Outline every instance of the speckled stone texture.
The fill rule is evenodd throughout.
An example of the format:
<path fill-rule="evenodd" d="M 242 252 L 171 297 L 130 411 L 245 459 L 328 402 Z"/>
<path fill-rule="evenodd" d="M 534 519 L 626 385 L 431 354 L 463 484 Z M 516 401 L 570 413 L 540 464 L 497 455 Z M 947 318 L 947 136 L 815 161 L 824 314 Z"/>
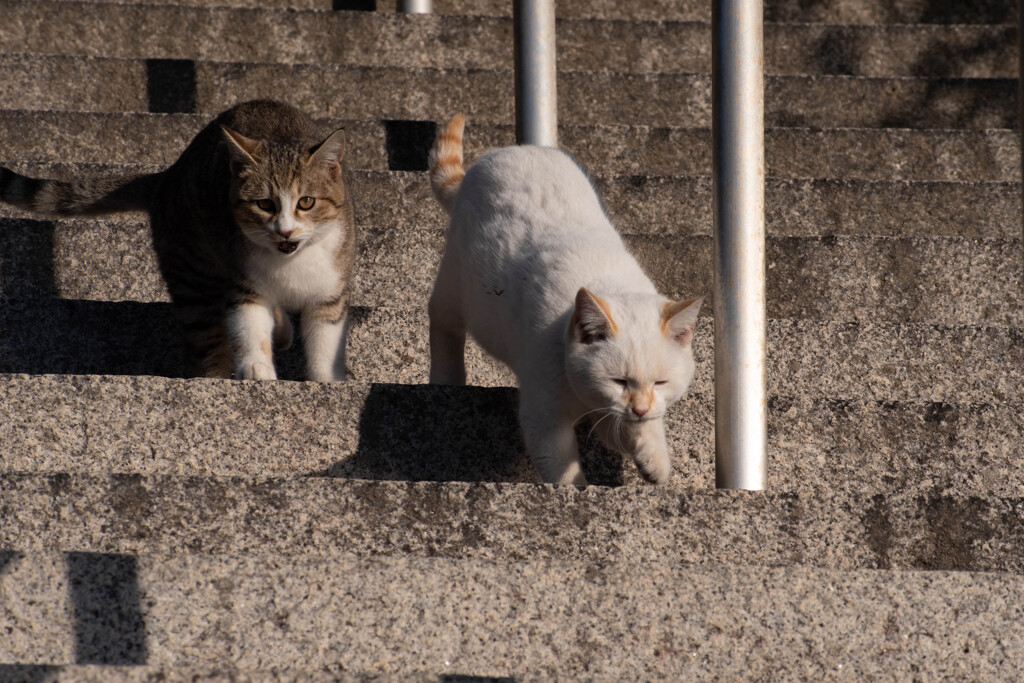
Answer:
<path fill-rule="evenodd" d="M 949 325 L 1024 326 L 1020 302 L 1019 238 L 839 236 L 770 236 L 767 244 L 768 316 L 817 320 L 938 323 Z M 100 301 L 167 301 L 148 241 L 148 229 L 141 220 L 126 229 L 86 220 L 55 224 L 50 221 L 1 219 L 23 244 L 2 259 L 0 289 L 8 298 L 25 284 L 14 272 L 33 271 L 30 277 L 61 298 Z M 378 222 L 361 225 L 357 289 L 353 303 L 364 306 L 392 305 L 399 291 L 404 305 L 425 306 L 444 244 L 444 218 L 428 196 L 417 204 L 408 195 Z M 642 201 L 649 192 L 644 183 L 634 184 L 610 178 L 611 211 L 629 246 L 660 291 L 672 298 L 711 292 L 711 240 L 697 224 L 697 217 L 675 216 L 675 224 L 649 223 L 629 209 L 658 211 Z M 351 174 L 359 205 L 381 206 L 386 194 L 394 195 L 400 183 L 409 183 L 425 194 L 423 174 L 361 173 Z M 874 196 L 862 214 L 846 215 L 843 220 L 865 225 L 872 210 L 885 211 L 898 220 L 898 215 Z M 951 217 L 972 211 L 974 204 L 958 205 L 956 191 L 942 201 Z M 671 187 L 658 192 L 663 213 L 671 211 Z M 940 195 L 931 184 L 924 184 L 918 200 Z M 124 236 L 111 246 L 106 237 L 112 228 Z M 808 203 L 789 204 L 797 219 Z M 821 210 L 832 210 L 824 188 Z M 929 212 L 923 229 L 934 223 L 935 212 Z M 782 189 L 797 190 L 799 183 L 782 183 Z M 110 272 L 123 272 L 124 278 L 110 279 Z M 785 234 L 787 215 L 778 219 Z M 1002 214 L 996 204 L 993 221 Z M 902 183 L 889 190 L 907 189 Z M 629 234 L 636 227 L 644 234 Z"/>
<path fill-rule="evenodd" d="M 766 230 L 772 237 L 891 237 L 895 238 L 934 237 L 1016 240 L 1020 238 L 1014 222 L 1021 209 L 1020 183 L 998 182 L 920 182 L 824 179 L 771 179 L 766 180 Z M 711 183 L 708 177 L 613 175 L 595 175 L 595 180 L 614 224 L 626 235 L 672 236 L 711 235 Z M 444 213 L 430 195 L 428 181 L 424 173 L 367 171 L 355 169 L 350 172 L 350 184 L 359 213 L 357 224 L 369 231 L 391 229 L 402 234 L 420 229 L 440 233 L 447 222 Z M 111 166 L 95 168 L 88 164 L 14 163 L 9 165 L 17 171 L 39 177 L 68 178 L 80 173 L 141 172 L 160 170 L 152 166 Z M 4 204 L 0 209 L 0 218 L 38 218 Z M 74 221 L 80 227 L 92 222 L 101 228 L 107 221 L 124 219 L 105 218 Z M 33 239 L 31 231 L 19 239 Z"/>
<path fill-rule="evenodd" d="M 765 132 L 767 171 L 772 178 L 950 181 L 1019 181 L 1019 138 L 1013 130 L 808 129 L 768 128 Z M 61 166 L 51 170 L 74 172 L 73 163 L 170 165 L 211 116 L 202 115 L 0 110 L 0 150 L 5 164 L 52 161 Z M 652 182 L 666 182 L 657 176 L 703 176 L 711 173 L 711 130 L 681 127 L 653 128 L 648 126 L 562 125 L 559 129 L 559 143 L 596 176 L 644 174 Z M 381 121 L 330 119 L 322 121 L 326 133 L 339 127 L 346 128 L 346 162 L 352 169 L 381 171 L 389 169 Z M 468 164 L 490 149 L 515 143 L 513 126 L 471 120 L 464 141 Z M 900 186 L 879 184 L 869 193 L 891 203 L 883 188 Z M 900 201 L 912 201 L 911 196 L 901 196 Z M 933 222 L 946 224 L 941 215 Z"/>
<path fill-rule="evenodd" d="M 435 683 L 439 680 L 468 683 L 512 683 L 512 677 L 470 677 L 450 673 L 446 677 L 428 673 L 405 673 L 399 676 L 391 676 L 374 673 L 331 670 L 314 671 L 298 669 L 283 670 L 279 668 L 257 671 L 240 669 L 225 665 L 215 665 L 210 667 L 125 665 L 46 665 L 0 664 L 0 681 L 7 683 L 48 683 L 52 682 L 75 683 L 109 683 L 114 680 L 123 683 L 364 683 L 368 681 L 387 682 Z"/>
<path fill-rule="evenodd" d="M 93 552 L 119 554 L 231 554 L 333 556 L 340 551 L 369 556 L 483 558 L 501 561 L 556 559 L 601 564 L 638 561 L 674 566 L 680 563 L 802 567 L 829 569 L 922 569 L 1024 573 L 1024 499 L 913 492 L 863 495 L 832 491 L 797 493 L 736 492 L 648 486 L 572 488 L 531 485 L 373 482 L 316 478 L 270 479 L 121 475 L 117 476 L 0 474 L 0 546 L 34 551 L 88 548 Z"/>
<path fill-rule="evenodd" d="M 278 95 L 280 82 L 290 83 L 289 101 L 300 108 L 338 118 L 437 119 L 467 108 L 466 102 L 476 103 L 466 113 L 475 120 L 497 123 L 514 122 L 512 69 L 450 69 L 277 64 L 203 61 L 195 63 L 195 102 L 198 113 L 216 114 L 241 100 Z M 768 126 L 1006 129 L 1015 125 L 1016 81 L 1011 79 L 984 79 L 864 78 L 840 76 L 765 76 L 765 121 Z M 559 120 L 571 124 L 593 123 L 662 126 L 685 124 L 702 128 L 710 125 L 710 75 L 667 73 L 628 74 L 582 71 L 563 73 L 559 79 Z M 5 107 L 27 109 L 75 109 L 83 111 L 144 111 L 148 108 L 145 60 L 2 54 L 0 58 L 0 77 L 12 85 Z M 42 84 L 61 81 L 66 87 L 56 90 Z M 113 90 L 100 84 L 118 82 L 124 86 Z M 353 92 L 368 93 L 367 97 L 351 98 Z"/>
<path fill-rule="evenodd" d="M 358 65 L 490 69 L 511 67 L 512 21 L 508 17 L 432 16 L 355 12 L 286 12 L 270 10 L 241 12 L 225 7 L 201 8 L 48 1 L 8 0 L 2 4 L 6 19 L 0 27 L 0 40 L 9 52 L 52 53 L 52 45 L 65 55 L 130 58 L 150 58 L 291 63 L 314 62 Z M 852 26 L 769 24 L 765 28 L 765 69 L 768 74 L 945 77 L 1016 77 L 1015 32 L 1006 25 L 913 26 Z M 603 69 L 616 72 L 710 72 L 711 28 L 704 22 L 564 19 L 557 27 L 558 67 L 564 71 Z"/>
<path fill-rule="evenodd" d="M 790 680 L 829 680 L 899 676 L 998 679 L 1012 678 L 1018 662 L 1009 654 L 1022 648 L 1019 595 L 1024 586 L 1018 575 L 957 572 L 886 572 L 728 566 L 691 566 L 631 561 L 604 564 L 538 560 L 503 562 L 473 559 L 338 556 L 330 558 L 233 555 L 141 556 L 133 565 L 117 564 L 101 554 L 90 559 L 109 568 L 110 581 L 138 585 L 138 604 L 128 606 L 122 598 L 80 591 L 74 600 L 111 604 L 143 617 L 145 626 L 132 629 L 115 620 L 119 638 L 137 638 L 151 666 L 213 667 L 228 662 L 239 669 L 300 669 L 436 675 L 507 676 L 525 680 L 560 678 L 642 679 L 779 678 Z M 0 579 L 0 589 L 15 599 L 23 597 L 22 577 L 57 574 L 67 557 L 56 553 L 20 555 Z M 3 615 L 14 637 L 4 642 L 30 652 L 67 639 L 73 624 L 29 640 L 18 614 Z M 72 608 L 65 593 L 56 588 L 34 598 Z M 124 641 L 111 638 L 102 654 L 121 655 Z"/>
<path fill-rule="evenodd" d="M 966 404 L 1023 403 L 1020 364 L 1024 340 L 1019 329 L 919 324 L 828 323 L 813 321 L 771 320 L 768 326 L 768 391 L 779 396 L 845 400 L 946 402 Z M 5 372 L 39 374 L 49 373 L 180 376 L 181 366 L 169 305 L 126 302 L 83 302 L 56 299 L 49 303 L 7 303 L 0 333 L 0 369 Z M 383 308 L 355 310 L 349 367 L 354 381 L 385 383 L 425 383 L 427 376 L 426 312 Z M 700 319 L 695 346 L 698 370 L 691 390 L 710 397 L 713 360 L 710 320 Z M 472 344 L 467 353 L 471 385 L 510 386 L 513 377 L 493 360 L 485 360 Z M 302 379 L 302 352 L 297 348 L 278 356 L 284 379 Z"/>
<path fill-rule="evenodd" d="M 105 681 L 944 680 L 1019 679 L 1024 558 L 1024 320 L 1020 312 L 1020 170 L 1016 115 L 1015 2 L 776 0 L 766 3 L 769 492 L 714 491 L 713 327 L 709 300 L 694 339 L 698 368 L 692 391 L 667 416 L 674 477 L 665 488 L 642 483 L 631 463 L 601 447 L 584 422 L 577 428 L 589 489 L 540 486 L 516 426 L 517 391 L 512 373 L 469 344 L 469 388 L 429 387 L 426 302 L 447 223 L 420 172 L 390 171 L 385 120 L 442 121 L 459 110 L 468 114 L 467 160 L 513 140 L 510 3 L 505 0 L 436 0 L 437 16 L 396 16 L 392 0 L 379 0 L 376 13 L 330 12 L 334 0 L 189 0 L 124 3 L 0 0 L 0 161 L 36 175 L 74 177 L 96 172 L 148 172 L 170 163 L 211 116 L 245 98 L 285 97 L 321 120 L 325 131 L 344 125 L 361 242 L 347 384 L 305 383 L 301 348 L 278 355 L 281 382 L 183 381 L 174 328 L 140 215 L 46 222 L 0 206 L 7 249 L 0 253 L 0 538 L 0 681 Z M 665 294 L 678 297 L 711 290 L 710 6 L 706 0 L 559 0 L 560 142 L 591 170 L 616 225 Z"/>
<path fill-rule="evenodd" d="M 765 0 L 764 5 L 765 22 L 777 22 L 863 24 L 894 24 L 919 23 L 952 24 L 1011 24 L 1016 22 L 1017 6 L 1012 0 L 976 0 L 968 2 L 950 2 L 927 0 Z M 588 17 L 647 20 L 711 21 L 711 5 L 701 0 L 642 0 L 626 3 L 615 0 L 559 0 L 555 8 L 559 17 Z M 435 11 L 443 13 L 511 15 L 511 6 L 502 0 L 435 0 Z M 211 2 L 211 0 L 189 0 L 190 4 L 196 2 Z M 231 3 L 260 0 L 227 0 Z M 382 2 L 379 7 L 390 10 L 389 6 Z M 272 4 L 276 0 L 261 0 Z"/>
<path fill-rule="evenodd" d="M 765 3 L 765 21 L 866 24 L 902 24 L 919 22 L 942 24 L 1011 24 L 1016 22 L 1017 8 L 1013 0 L 976 0 L 972 2 L 936 2 L 928 0 L 820 0 L 813 2 L 802 0 L 770 0 Z M 558 16 L 615 19 L 654 20 L 710 21 L 710 6 L 704 0 L 641 0 L 624 4 L 616 0 L 559 0 L 556 6 Z M 331 9 L 333 0 L 178 0 L 175 4 L 196 7 L 223 6 L 247 8 Z M 511 15 L 511 5 L 504 0 L 434 0 L 434 11 L 439 14 L 504 16 Z M 385 0 L 375 2 L 377 11 L 392 12 L 395 6 Z M 166 0 L 136 0 L 136 4 L 166 4 Z M 112 0 L 86 0 L 90 2 L 108 2 Z"/>
<path fill-rule="evenodd" d="M 0 386 L 6 417 L 0 424 L 0 441 L 6 445 L 1 469 L 6 472 L 69 472 L 264 477 L 325 476 L 374 480 L 536 482 L 537 474 L 523 452 L 515 417 L 517 398 L 513 389 L 453 388 L 356 383 L 334 386 L 284 382 L 257 384 L 133 377 L 36 377 L 7 375 Z M 841 491 L 880 493 L 1020 496 L 1024 479 L 1018 464 L 1022 455 L 1021 401 L 1005 404 L 942 403 L 911 399 L 838 399 L 835 381 L 818 376 L 822 397 L 796 399 L 773 396 L 769 406 L 769 481 L 774 491 Z M 709 488 L 714 484 L 713 410 L 703 369 L 701 387 L 671 411 L 667 423 L 677 486 Z M 599 447 L 583 425 L 579 433 L 586 471 L 594 483 L 608 485 L 639 482 L 633 465 Z"/>

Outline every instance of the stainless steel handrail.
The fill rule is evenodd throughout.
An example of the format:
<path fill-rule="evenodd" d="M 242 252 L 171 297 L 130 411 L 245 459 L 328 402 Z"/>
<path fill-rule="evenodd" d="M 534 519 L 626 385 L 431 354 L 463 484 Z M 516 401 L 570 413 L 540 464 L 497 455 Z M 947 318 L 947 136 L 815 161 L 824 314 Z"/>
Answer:
<path fill-rule="evenodd" d="M 714 268 L 716 477 L 718 488 L 765 489 L 767 476 L 766 381 L 765 375 L 766 337 L 764 174 L 763 4 L 761 0 L 713 0 L 712 53 Z"/>
<path fill-rule="evenodd" d="M 409 13 L 428 14 L 433 13 L 433 4 L 432 0 L 397 0 L 397 12 Z"/>
<path fill-rule="evenodd" d="M 514 0 L 513 9 L 515 56 L 515 89 L 516 135 L 518 143 L 554 147 L 558 147 L 557 124 L 556 61 L 555 34 L 555 13 L 553 0 Z"/>

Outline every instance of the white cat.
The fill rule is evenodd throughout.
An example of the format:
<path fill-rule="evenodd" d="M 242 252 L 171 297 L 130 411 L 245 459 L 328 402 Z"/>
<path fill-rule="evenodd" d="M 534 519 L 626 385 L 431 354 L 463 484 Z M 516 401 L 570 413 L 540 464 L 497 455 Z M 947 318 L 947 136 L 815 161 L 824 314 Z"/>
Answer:
<path fill-rule="evenodd" d="M 696 371 L 691 344 L 701 298 L 676 303 L 660 296 L 613 228 L 588 177 L 568 155 L 553 149 L 527 146 L 493 149 L 465 172 L 462 163 L 463 116 L 459 115 L 439 133 L 430 154 L 430 180 L 436 198 L 452 217 L 444 254 L 430 301 L 431 384 L 465 384 L 464 345 L 467 331 L 489 353 L 509 365 L 520 383 L 520 423 L 528 451 L 544 482 L 585 486 L 587 482 L 580 466 L 574 424 L 588 415 L 607 447 L 630 455 L 643 475 L 655 483 L 667 483 L 672 469 L 662 419 L 668 407 L 685 393 Z"/>

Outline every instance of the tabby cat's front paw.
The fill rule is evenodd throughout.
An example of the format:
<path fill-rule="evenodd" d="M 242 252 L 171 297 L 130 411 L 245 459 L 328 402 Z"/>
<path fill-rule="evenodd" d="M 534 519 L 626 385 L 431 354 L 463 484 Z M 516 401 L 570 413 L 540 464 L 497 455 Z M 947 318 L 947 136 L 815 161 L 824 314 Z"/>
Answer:
<path fill-rule="evenodd" d="M 275 370 L 273 366 L 261 360 L 255 361 L 243 362 L 236 373 L 236 378 L 244 380 L 275 380 L 277 379 Z"/>

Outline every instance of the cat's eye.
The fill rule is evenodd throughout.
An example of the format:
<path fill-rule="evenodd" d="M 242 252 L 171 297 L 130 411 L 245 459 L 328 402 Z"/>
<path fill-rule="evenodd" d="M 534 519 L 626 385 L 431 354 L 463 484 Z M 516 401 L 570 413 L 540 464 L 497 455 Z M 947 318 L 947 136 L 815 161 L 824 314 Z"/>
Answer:
<path fill-rule="evenodd" d="M 312 208 L 315 203 L 315 199 L 311 197 L 307 196 L 303 196 L 298 200 L 297 205 L 300 210 L 306 211 Z"/>
<path fill-rule="evenodd" d="M 624 388 L 628 386 L 628 380 L 624 378 L 613 378 L 612 381 L 618 385 Z"/>
<path fill-rule="evenodd" d="M 655 387 L 656 386 L 660 386 L 664 385 L 668 383 L 667 380 L 659 380 L 654 382 Z"/>
<path fill-rule="evenodd" d="M 265 212 L 271 213 L 275 211 L 276 206 L 273 200 L 269 199 L 261 199 L 256 201 L 256 204 L 259 209 Z"/>

